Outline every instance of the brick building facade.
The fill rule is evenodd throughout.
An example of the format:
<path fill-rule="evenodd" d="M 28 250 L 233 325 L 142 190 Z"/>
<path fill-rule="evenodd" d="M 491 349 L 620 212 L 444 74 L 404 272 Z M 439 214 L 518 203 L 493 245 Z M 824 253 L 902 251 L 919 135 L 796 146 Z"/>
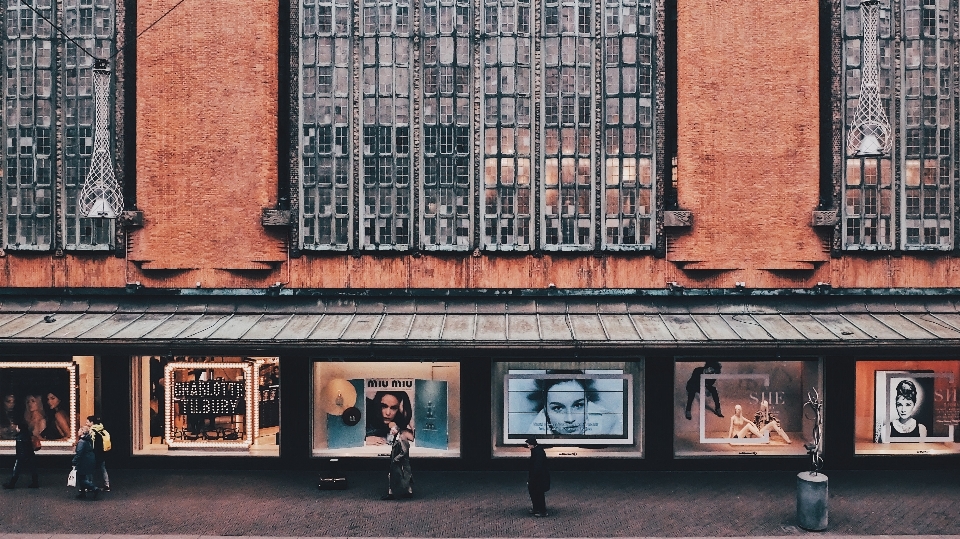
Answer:
<path fill-rule="evenodd" d="M 797 0 L 762 6 L 742 1 L 468 2 L 221 2 L 197 4 L 157 1 L 113 4 L 112 143 L 126 210 L 107 245 L 79 250 L 55 233 L 50 247 L 25 248 L 12 239 L 17 183 L 7 183 L 7 239 L 0 261 L 0 342 L 5 342 L 0 390 L 19 394 L 38 361 L 70 362 L 79 415 L 96 408 L 124 435 L 114 442 L 130 465 L 162 465 L 162 457 L 198 450 L 188 443 L 240 443 L 251 429 L 184 411 L 185 393 L 157 392 L 158 379 L 178 385 L 214 381 L 259 384 L 263 415 L 282 368 L 284 398 L 264 431 L 285 430 L 282 449 L 258 450 L 255 435 L 240 453 L 276 457 L 285 465 L 342 454 L 359 462 L 377 451 L 337 449 L 340 432 L 322 421 L 335 379 L 358 401 L 373 380 L 442 380 L 449 411 L 446 444 L 427 445 L 441 467 L 453 456 L 479 468 L 516 454 L 509 417 L 511 379 L 524 387 L 538 374 L 623 381 L 630 402 L 619 409 L 628 426 L 615 433 L 546 434 L 559 448 L 573 444 L 593 463 L 613 456 L 621 467 L 700 467 L 684 457 L 736 457 L 698 446 L 722 428 L 703 419 L 713 404 L 699 401 L 700 443 L 683 429 L 688 368 L 718 360 L 739 381 L 768 376 L 757 392 L 725 387 L 722 392 L 777 405 L 791 433 L 810 430 L 801 405 L 811 387 L 825 396 L 827 453 L 835 467 L 944 466 L 954 462 L 956 352 L 957 240 L 952 227 L 940 223 L 935 244 L 918 247 L 906 232 L 912 217 L 909 132 L 877 159 L 906 156 L 890 182 L 893 231 L 886 246 L 846 240 L 853 219 L 873 215 L 849 198 L 855 194 L 846 147 L 858 90 L 851 73 L 869 73 L 860 41 L 860 2 Z M 909 84 L 897 78 L 913 67 L 910 48 L 891 51 L 884 39 L 901 31 L 907 44 L 917 15 L 918 57 L 931 45 L 940 115 L 955 123 L 957 107 L 957 2 L 916 5 L 906 1 L 882 6 L 902 28 L 879 20 L 881 99 L 896 115 L 911 110 Z M 916 457 L 915 446 L 882 441 L 883 405 L 867 411 L 877 385 L 892 395 L 901 370 L 932 393 L 953 392 L 952 408 L 933 399 L 926 403 L 933 456 Z M 940 212 L 956 223 L 956 130 L 941 126 L 938 158 Z M 7 43 L 45 40 L 24 32 L 28 8 L 9 1 Z M 793 467 L 805 451 L 783 439 L 762 466 Z M 57 199 L 52 228 L 69 231 L 69 194 Z M 422 433 L 431 410 L 419 398 L 412 405 Z M 456 373 L 437 377 L 411 365 L 426 361 Z M 652 405 L 671 398 L 680 404 L 672 416 Z M 201 436 L 194 422 L 205 420 L 218 441 Z M 316 240 L 330 223 L 342 239 Z M 468 401 L 490 405 L 494 416 L 467 407 Z M 448 209 L 455 232 L 436 224 Z M 70 29 L 69 8 L 54 19 Z M 56 110 L 69 118 L 69 94 Z M 16 160 L 11 134 L 6 158 Z M 647 434 L 673 430 L 675 439 Z M 417 392 L 441 391 L 422 383 Z"/>

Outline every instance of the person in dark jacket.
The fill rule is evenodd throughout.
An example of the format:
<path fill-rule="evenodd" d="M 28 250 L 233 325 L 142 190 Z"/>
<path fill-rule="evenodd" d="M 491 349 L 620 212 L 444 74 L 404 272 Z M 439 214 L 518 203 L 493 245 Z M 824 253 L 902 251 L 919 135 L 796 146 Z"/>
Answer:
<path fill-rule="evenodd" d="M 96 468 L 102 476 L 103 483 L 102 492 L 111 492 L 109 475 L 105 464 L 106 452 L 104 445 L 104 440 L 109 438 L 109 434 L 104 427 L 99 416 L 92 415 L 87 417 L 86 426 L 90 428 L 91 438 L 92 444 L 94 448 L 94 453 L 96 461 Z"/>
<path fill-rule="evenodd" d="M 532 504 L 531 514 L 537 517 L 545 517 L 548 515 L 545 502 L 545 492 L 550 489 L 550 475 L 547 466 L 547 458 L 544 449 L 540 446 L 535 438 L 528 438 L 525 442 L 531 453 L 527 484 L 530 497 Z"/>
<path fill-rule="evenodd" d="M 78 441 L 72 463 L 77 471 L 77 486 L 78 490 L 77 499 L 85 499 L 88 492 L 93 493 L 93 500 L 99 496 L 100 490 L 93 481 L 93 474 L 97 470 L 93 444 L 89 427 L 83 425 L 78 432 Z"/>
<path fill-rule="evenodd" d="M 413 495 L 413 479 L 410 461 L 410 445 L 414 438 L 413 432 L 405 426 L 401 428 L 395 423 L 391 423 L 388 438 L 392 444 L 391 457 L 388 479 L 388 493 L 380 499 L 385 500 L 392 500 L 398 496 L 410 499 Z"/>
<path fill-rule="evenodd" d="M 13 472 L 10 480 L 2 485 L 4 489 L 14 489 L 20 475 L 26 470 L 30 472 L 32 481 L 28 486 L 30 488 L 39 488 L 38 475 L 36 469 L 36 462 L 31 430 L 22 421 L 15 424 L 14 427 L 18 430 L 16 438 L 15 447 L 16 461 L 13 468 Z"/>

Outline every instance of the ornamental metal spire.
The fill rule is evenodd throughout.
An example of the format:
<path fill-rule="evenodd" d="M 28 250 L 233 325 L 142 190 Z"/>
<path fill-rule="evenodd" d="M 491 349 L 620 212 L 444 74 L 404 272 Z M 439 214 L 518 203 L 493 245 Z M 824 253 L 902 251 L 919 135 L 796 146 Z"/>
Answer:
<path fill-rule="evenodd" d="M 891 127 L 883 109 L 879 94 L 879 69 L 878 65 L 879 45 L 878 36 L 879 14 L 879 0 L 862 0 L 860 6 L 861 23 L 863 31 L 861 85 L 860 97 L 852 126 L 848 136 L 847 147 L 847 155 L 877 156 L 890 152 L 892 145 Z"/>
<path fill-rule="evenodd" d="M 107 60 L 97 59 L 93 69 L 93 77 L 95 113 L 94 148 L 89 171 L 79 195 L 79 214 L 89 218 L 98 218 L 115 219 L 123 210 L 122 193 L 116 179 L 110 148 L 109 114 L 110 110 L 108 95 L 110 82 L 110 72 Z"/>

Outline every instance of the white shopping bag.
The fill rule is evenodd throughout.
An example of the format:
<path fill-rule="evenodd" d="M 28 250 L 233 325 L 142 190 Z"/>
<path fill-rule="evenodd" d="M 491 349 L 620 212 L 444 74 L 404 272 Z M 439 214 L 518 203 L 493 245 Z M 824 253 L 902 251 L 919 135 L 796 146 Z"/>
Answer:
<path fill-rule="evenodd" d="M 77 471 L 75 466 L 68 475 L 67 484 L 68 487 L 75 487 L 77 483 Z"/>

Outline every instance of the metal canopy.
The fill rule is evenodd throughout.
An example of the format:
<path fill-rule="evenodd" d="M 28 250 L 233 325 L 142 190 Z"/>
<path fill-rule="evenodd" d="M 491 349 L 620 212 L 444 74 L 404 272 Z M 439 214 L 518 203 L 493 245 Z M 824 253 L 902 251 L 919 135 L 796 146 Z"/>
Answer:
<path fill-rule="evenodd" d="M 960 344 L 960 296 L 901 297 L 852 295 L 795 297 L 759 296 L 610 297 L 596 296 L 539 297 L 414 297 L 204 296 L 110 296 L 54 297 L 0 296 L 0 344 L 68 344 L 152 346 L 222 346 L 226 345 L 367 347 L 374 346 L 545 348 L 555 347 L 602 348 L 761 347 L 780 346 L 816 347 L 896 345 L 901 346 L 948 346 Z"/>

